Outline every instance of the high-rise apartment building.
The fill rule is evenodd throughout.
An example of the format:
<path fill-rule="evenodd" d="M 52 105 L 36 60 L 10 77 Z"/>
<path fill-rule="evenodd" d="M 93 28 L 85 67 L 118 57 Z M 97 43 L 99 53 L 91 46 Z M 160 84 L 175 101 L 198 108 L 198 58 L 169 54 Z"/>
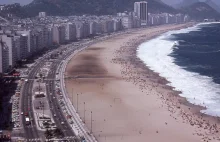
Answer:
<path fill-rule="evenodd" d="M 122 24 L 124 29 L 129 29 L 133 28 L 133 17 L 129 15 L 125 16 L 123 16 L 122 19 Z"/>
<path fill-rule="evenodd" d="M 140 17 L 141 23 L 141 25 L 147 25 L 148 21 L 148 5 L 146 1 L 143 1 L 139 2 L 135 2 L 134 5 L 134 10 L 136 17 L 137 15 L 139 19 Z"/>
<path fill-rule="evenodd" d="M 9 68 L 9 57 L 8 54 L 9 56 L 7 45 L 1 40 L 1 36 L 0 38 L 0 73 L 6 73 Z"/>
<path fill-rule="evenodd" d="M 21 54 L 22 50 L 21 52 L 20 40 L 20 36 L 14 36 L 14 41 L 16 52 L 16 60 L 21 60 Z"/>
<path fill-rule="evenodd" d="M 9 63 L 8 63 L 11 68 L 13 68 L 16 63 L 17 59 L 17 50 L 15 45 L 14 36 L 8 35 L 2 35 L 2 42 L 4 42 L 8 49 L 8 55 Z"/>
<path fill-rule="evenodd" d="M 65 33 L 65 37 L 66 41 L 72 41 L 76 40 L 76 27 L 75 23 L 67 23 L 65 26 L 65 31 L 66 29 Z"/>
<path fill-rule="evenodd" d="M 20 56 L 22 60 L 25 59 L 27 59 L 29 53 L 28 50 L 28 35 L 24 34 L 21 34 L 20 37 Z"/>
<path fill-rule="evenodd" d="M 95 35 L 96 33 L 96 25 L 97 23 L 92 21 L 92 22 L 89 23 L 90 27 L 90 35 Z"/>
<path fill-rule="evenodd" d="M 32 55 L 33 51 L 32 47 L 31 46 L 31 37 L 32 31 L 30 30 L 21 30 L 23 31 L 19 31 L 15 32 L 19 35 L 23 35 L 22 34 L 27 36 L 28 40 L 28 45 L 27 46 L 28 52 L 26 56 L 29 57 Z"/>
<path fill-rule="evenodd" d="M 57 25 L 53 26 L 53 31 L 52 29 L 53 37 L 53 42 L 59 44 L 61 44 L 65 42 L 65 32 L 66 30 L 64 25 Z"/>

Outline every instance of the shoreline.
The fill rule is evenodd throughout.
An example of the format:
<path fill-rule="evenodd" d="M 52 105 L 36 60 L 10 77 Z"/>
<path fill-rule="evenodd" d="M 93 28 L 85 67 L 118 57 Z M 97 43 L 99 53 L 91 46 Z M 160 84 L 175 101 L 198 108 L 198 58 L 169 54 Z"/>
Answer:
<path fill-rule="evenodd" d="M 129 62 L 133 65 L 133 69 L 141 68 L 142 69 L 149 72 L 148 73 L 148 74 L 152 74 L 152 76 L 156 77 L 157 82 L 154 84 L 161 85 L 165 88 L 172 90 L 172 93 L 166 95 L 161 97 L 163 100 L 168 101 L 165 103 L 169 106 L 173 106 L 177 108 L 175 109 L 183 109 L 181 110 L 180 110 L 185 120 L 187 119 L 192 126 L 197 125 L 201 128 L 208 129 L 210 129 L 211 133 L 214 134 L 220 135 L 219 131 L 220 129 L 220 117 L 208 115 L 201 112 L 199 111 L 206 109 L 206 107 L 194 104 L 188 101 L 187 98 L 180 96 L 180 92 L 173 89 L 175 88 L 167 84 L 171 82 L 169 82 L 166 78 L 160 76 L 159 73 L 156 72 L 152 70 L 137 57 L 137 51 L 140 45 L 141 44 L 157 37 L 164 33 L 162 32 L 161 34 L 151 37 L 151 38 L 135 40 L 138 42 L 132 42 L 132 45 L 127 45 L 132 47 L 126 51 L 131 53 L 123 53 L 126 54 L 130 54 L 133 58 L 133 60 L 127 59 L 127 62 Z M 124 52 L 127 50 L 123 50 L 123 46 L 122 48 L 116 52 L 118 52 L 121 54 L 119 56 L 123 55 L 120 52 L 120 50 Z M 193 120 L 191 116 L 195 116 L 194 115 L 199 118 Z M 210 138 L 203 138 L 204 142 L 206 140 L 210 140 Z M 191 27 L 191 25 L 190 25 L 179 29 L 185 29 L 183 28 Z M 130 63 L 125 64 L 121 62 L 121 63 L 118 64 L 124 64 L 124 66 L 126 66 Z M 219 140 L 220 140 L 220 137 L 216 136 L 219 137 L 214 139 Z M 207 126 L 202 126 L 205 122 Z M 172 101 L 168 99 L 173 98 Z M 203 135 L 198 133 L 197 133 L 197 135 Z M 173 29 L 175 30 L 179 30 L 178 27 L 177 29 Z M 173 113 L 172 111 L 169 112 Z M 126 72 L 127 71 L 123 72 L 126 73 Z M 168 31 L 164 32 L 165 33 Z M 176 103 L 175 105 L 173 104 Z"/>
<path fill-rule="evenodd" d="M 155 109 L 160 113 L 165 113 L 164 117 L 170 122 L 164 122 L 168 127 L 170 123 L 176 126 L 165 130 L 171 133 L 178 127 L 185 128 L 188 132 L 182 134 L 183 138 L 178 141 L 186 141 L 186 140 L 195 142 L 200 140 L 209 141 L 214 138 L 216 140 L 220 138 L 217 136 L 219 128 L 215 124 L 218 120 L 214 117 L 202 114 L 203 118 L 201 118 L 200 107 L 189 103 L 185 98 L 179 96 L 179 92 L 173 90 L 173 88 L 167 85 L 168 81 L 164 78 L 160 77 L 159 74 L 152 71 L 137 57 L 136 53 L 137 49 L 140 44 L 158 36 L 170 30 L 176 30 L 186 28 L 193 25 L 182 24 L 184 25 L 167 25 L 155 27 L 141 31 L 135 31 L 120 35 L 93 45 L 89 47 L 74 57 L 67 66 L 66 72 L 67 76 L 79 76 L 82 77 L 74 80 L 65 80 L 68 93 L 73 95 L 68 97 L 70 97 L 75 107 L 76 107 L 76 93 L 80 94 L 79 114 L 84 121 L 84 112 L 85 102 L 90 106 L 89 111 L 99 112 L 93 121 L 95 129 L 100 132 L 93 131 L 97 141 L 131 141 L 146 140 L 147 132 L 154 130 L 151 140 L 156 141 L 164 140 L 164 136 L 157 138 L 161 130 L 163 131 L 164 127 L 160 123 L 158 130 L 155 131 L 155 127 L 149 128 L 145 125 L 149 122 L 141 122 L 135 125 L 142 127 L 137 134 L 131 134 L 133 127 L 125 126 L 136 120 L 142 121 L 134 114 L 141 108 L 144 112 L 149 110 L 154 104 L 147 106 L 138 101 L 133 102 L 140 103 L 140 107 L 132 106 L 132 99 L 137 99 L 135 97 L 125 96 L 126 93 L 131 93 L 128 91 L 133 91 L 138 94 L 142 95 L 146 94 L 147 97 L 140 96 L 140 98 L 146 101 L 149 99 L 157 104 L 154 109 Z M 105 113 L 119 114 L 125 111 L 131 114 L 132 119 L 129 119 L 128 122 L 121 122 L 124 116 L 118 117 L 114 116 L 105 116 Z M 109 87 L 116 87 L 120 85 L 123 87 L 130 86 L 131 89 L 127 91 L 110 89 Z M 147 115 L 142 113 L 137 115 L 148 120 L 147 116 L 150 116 L 155 112 L 150 110 Z M 110 125 L 121 125 L 124 127 L 119 130 L 112 131 L 113 126 Z M 89 115 L 87 112 L 85 119 L 87 127 L 90 128 Z M 118 40 L 119 44 L 115 43 L 116 47 L 112 49 L 105 49 L 114 42 Z M 152 118 L 159 121 L 157 117 L 163 117 L 163 115 L 159 114 Z M 109 121 L 110 121 L 107 126 L 103 127 L 108 117 Z M 120 38 L 124 39 L 123 46 L 119 40 Z M 112 109 L 113 105 L 120 107 L 117 109 Z M 168 136 L 167 141 L 175 141 L 175 138 L 170 140 Z M 177 134 L 172 137 L 175 137 L 181 137 Z M 103 97 L 103 93 L 108 95 Z M 123 35 L 127 35 L 129 37 L 124 37 Z M 115 95 L 116 92 L 121 95 Z M 103 110 L 99 108 L 99 107 L 105 108 Z M 106 107 L 110 104 L 110 108 Z M 121 123 L 118 122 L 119 119 Z M 141 131 L 146 131 L 145 133 Z"/>

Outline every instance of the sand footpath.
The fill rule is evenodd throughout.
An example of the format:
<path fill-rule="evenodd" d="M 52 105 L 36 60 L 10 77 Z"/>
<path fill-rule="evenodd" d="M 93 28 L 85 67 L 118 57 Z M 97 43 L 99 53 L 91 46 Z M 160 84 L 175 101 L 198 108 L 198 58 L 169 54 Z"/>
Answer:
<path fill-rule="evenodd" d="M 204 117 L 198 112 L 201 107 L 189 106 L 185 99 L 178 96 L 178 92 L 173 91 L 171 87 L 166 86 L 167 81 L 147 68 L 136 56 L 136 49 L 139 44 L 163 33 L 170 30 L 179 29 L 192 25 L 193 24 L 172 25 L 167 25 L 149 28 L 126 33 L 116 36 L 104 41 L 94 44 L 78 54 L 71 59 L 67 66 L 65 77 L 66 88 L 71 99 L 77 110 L 77 95 L 78 97 L 78 110 L 81 117 L 90 131 L 92 126 L 92 132 L 99 142 L 183 142 L 197 142 L 204 141 L 212 142 L 219 141 L 219 129 L 216 118 Z M 92 124 L 91 121 L 91 111 L 92 113 Z"/>

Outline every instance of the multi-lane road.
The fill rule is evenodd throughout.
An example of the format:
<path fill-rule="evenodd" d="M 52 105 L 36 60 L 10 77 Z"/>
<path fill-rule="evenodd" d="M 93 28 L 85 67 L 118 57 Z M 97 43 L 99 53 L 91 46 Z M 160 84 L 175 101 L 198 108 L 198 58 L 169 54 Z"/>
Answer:
<path fill-rule="evenodd" d="M 34 66 L 27 77 L 28 81 L 27 83 L 26 81 L 23 87 L 21 101 L 21 112 L 25 113 L 22 116 L 22 120 L 24 131 L 24 136 L 27 141 L 33 141 L 37 142 L 44 141 L 45 137 L 42 132 L 37 129 L 36 122 L 33 111 L 32 102 L 32 93 L 34 81 L 35 77 L 40 70 L 43 66 L 47 56 L 52 53 L 56 53 L 58 51 L 65 51 L 57 60 L 53 60 L 49 73 L 46 79 L 45 78 L 46 88 L 47 98 L 48 100 L 51 113 L 57 127 L 63 132 L 65 137 L 71 137 L 75 136 L 74 132 L 66 118 L 59 104 L 59 102 L 55 91 L 56 71 L 63 62 L 65 60 L 78 49 L 82 49 L 100 40 L 104 40 L 107 38 L 103 36 L 99 40 L 86 40 L 78 42 L 74 44 L 71 44 L 63 46 L 46 54 L 40 59 L 38 61 Z M 25 117 L 30 117 L 31 124 L 29 125 L 25 125 L 26 123 Z M 28 116 L 24 115 L 28 112 Z M 73 138 L 72 140 L 69 141 L 73 141 Z"/>
<path fill-rule="evenodd" d="M 55 89 L 55 79 L 53 82 L 52 80 L 56 78 L 56 70 L 59 64 L 59 62 L 55 61 L 51 66 L 51 70 L 49 74 L 48 75 L 46 83 L 46 89 L 49 102 L 50 109 L 54 120 L 58 128 L 63 131 L 65 137 L 74 136 L 74 134 L 71 128 L 66 120 L 65 116 L 64 116 L 60 106 L 59 105 L 58 99 L 55 94 L 56 94 Z M 64 122 L 63 123 L 63 124 L 60 123 Z"/>
<path fill-rule="evenodd" d="M 45 140 L 43 133 L 38 130 L 36 124 L 37 126 L 33 111 L 32 102 L 33 86 L 35 77 L 40 70 L 41 67 L 43 67 L 45 60 L 45 56 L 38 61 L 29 73 L 28 78 L 27 76 L 28 82 L 25 82 L 25 83 L 22 90 L 21 105 L 22 118 L 22 122 L 24 130 L 24 136 L 27 141 L 36 141 L 36 142 Z M 72 51 L 67 54 L 64 54 L 58 59 L 54 61 L 53 62 L 51 66 L 50 71 L 46 79 L 45 78 L 46 88 L 47 97 L 49 104 L 51 113 L 57 127 L 58 128 L 62 131 L 65 137 L 71 137 L 75 136 L 75 135 L 72 129 L 69 124 L 66 120 L 66 118 L 63 113 L 60 106 L 59 105 L 58 99 L 55 94 L 55 87 L 56 71 L 60 63 L 67 57 L 71 55 L 71 52 L 74 52 L 75 48 L 70 50 Z M 52 53 L 58 51 L 62 51 L 66 50 L 66 48 L 64 48 L 72 45 L 68 45 L 63 48 L 57 49 L 56 51 L 50 52 Z M 30 125 L 26 125 L 26 117 L 29 117 L 30 119 L 31 124 Z M 63 122 L 63 124 L 60 123 Z"/>
<path fill-rule="evenodd" d="M 21 110 L 23 114 L 22 117 L 22 122 L 24 130 L 24 136 L 27 140 L 31 139 L 40 139 L 39 134 L 37 129 L 35 120 L 32 107 L 32 90 L 34 81 L 33 80 L 35 77 L 37 73 L 40 69 L 42 65 L 42 63 L 38 63 L 30 72 L 27 78 L 28 80 L 28 82 L 25 82 L 25 83 L 22 90 L 21 105 Z M 26 121 L 25 118 L 29 116 L 31 124 L 30 125 L 26 125 Z M 37 141 L 39 140 L 35 140 Z"/>

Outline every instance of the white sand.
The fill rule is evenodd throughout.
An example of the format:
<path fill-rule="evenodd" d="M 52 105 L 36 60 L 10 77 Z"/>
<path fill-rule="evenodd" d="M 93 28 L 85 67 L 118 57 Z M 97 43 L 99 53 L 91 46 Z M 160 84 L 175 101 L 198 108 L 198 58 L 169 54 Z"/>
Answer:
<path fill-rule="evenodd" d="M 178 109 L 173 109 L 176 113 L 171 113 L 168 109 L 169 105 L 160 97 L 164 95 L 167 96 L 167 93 L 171 92 L 170 89 L 163 89 L 164 85 L 154 85 L 155 76 L 150 74 L 144 73 L 145 77 L 141 74 L 141 78 L 145 81 L 145 85 L 141 87 L 134 69 L 132 65 L 130 66 L 121 64 L 115 57 L 120 55 L 124 58 L 134 58 L 135 55 L 127 54 L 118 54 L 119 49 L 132 39 L 136 41 L 140 38 L 149 39 L 166 31 L 183 27 L 184 25 L 167 25 L 125 34 L 95 44 L 76 55 L 68 64 L 66 75 L 70 77 L 77 76 L 81 76 L 78 79 L 66 80 L 66 86 L 75 107 L 77 102 L 76 99 L 78 94 L 79 105 L 78 105 L 80 117 L 84 120 L 84 103 L 85 101 L 86 118 L 86 124 L 89 129 L 91 129 L 91 110 L 93 115 L 92 124 L 93 126 L 92 131 L 98 141 L 103 142 L 174 142 L 199 142 L 205 136 L 205 130 L 197 128 L 197 126 L 191 126 L 189 122 L 184 122 L 183 118 Z M 198 131 L 202 131 L 200 132 L 203 136 L 198 136 Z M 147 78 L 146 76 L 151 76 Z"/>

